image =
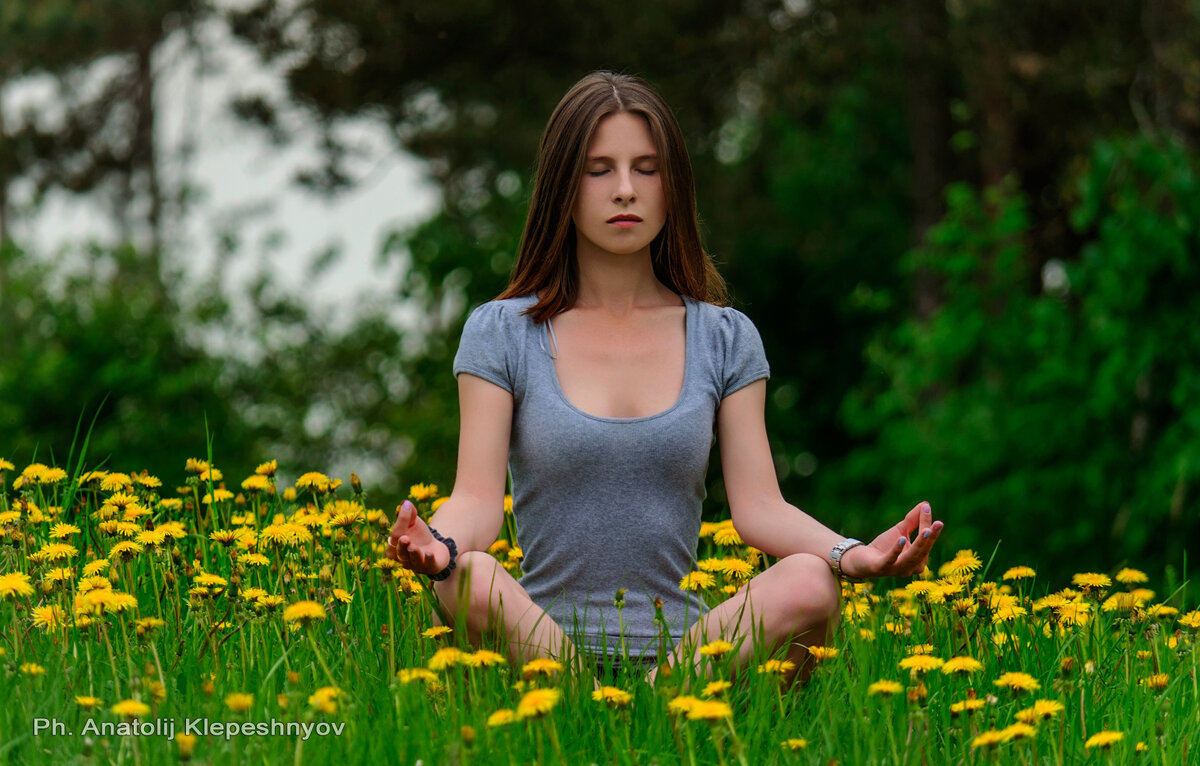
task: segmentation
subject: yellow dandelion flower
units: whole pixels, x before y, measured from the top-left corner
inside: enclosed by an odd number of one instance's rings
[[[35,591],[31,583],[29,576],[21,572],[13,572],[6,574],[0,575],[0,597],[8,599],[19,596],[24,597],[32,596]]]
[[[522,677],[528,679],[537,675],[549,675],[563,671],[564,667],[560,662],[547,658],[535,658],[525,664],[522,668]]]
[[[82,529],[72,524],[59,522],[53,525],[50,532],[51,539],[61,539],[72,534],[80,534]]]
[[[201,500],[202,504],[209,505],[216,503],[226,502],[234,499],[234,493],[228,490],[219,488],[210,493],[206,493]]]
[[[757,671],[760,674],[778,674],[782,675],[788,673],[796,668],[796,664],[790,660],[783,660],[771,659],[758,666]]]
[[[913,674],[918,674],[932,671],[940,668],[945,664],[943,659],[929,655],[917,654],[902,659],[898,664],[901,669],[908,670]]]
[[[1148,576],[1143,572],[1139,570],[1130,568],[1123,568],[1115,575],[1115,579],[1120,583],[1127,584],[1143,583],[1148,582]]]
[[[152,616],[150,617],[142,618],[135,621],[135,628],[137,635],[142,636],[152,632],[157,629],[164,627],[166,623],[162,619]]]
[[[113,705],[109,710],[115,715],[132,718],[144,716],[150,713],[150,707],[141,701],[134,699],[127,699]]]
[[[700,654],[704,656],[720,656],[728,653],[734,650],[734,645],[727,641],[719,639],[701,646],[699,650]]]
[[[724,680],[716,680],[708,683],[702,691],[703,696],[708,697],[716,696],[722,694],[732,686],[731,682]]]
[[[813,645],[808,647],[808,651],[809,655],[819,662],[828,659],[832,659],[837,657],[839,653],[838,649],[833,647]]]
[[[337,601],[344,604],[349,603],[353,600],[353,595],[348,591],[338,588],[332,588],[332,597]]]
[[[438,495],[439,487],[435,484],[426,484],[418,483],[410,487],[409,498],[416,502],[420,502],[434,498]]]
[[[76,696],[75,699],[76,703],[81,707],[91,709],[99,707],[104,704],[100,698],[92,696]]]
[[[144,552],[144,545],[133,541],[122,541],[113,546],[109,553],[110,560],[119,558],[124,561],[128,561],[138,554]]]
[[[701,702],[699,698],[689,695],[680,695],[671,700],[668,704],[668,708],[671,712],[680,713],[686,713],[692,709],[695,705]]]
[[[516,713],[510,709],[500,709],[489,715],[486,724],[489,727],[497,727],[514,723],[518,720]]]
[[[1164,604],[1156,604],[1146,608],[1146,616],[1152,619],[1173,617],[1177,615],[1179,610],[1174,607]]]
[[[722,524],[713,534],[713,540],[715,544],[724,547],[731,547],[745,544],[737,531],[733,526],[731,522],[727,524]]]
[[[963,701],[957,702],[950,705],[950,710],[953,717],[957,717],[957,715],[964,712],[969,715],[983,708],[985,704],[984,700],[976,699],[969,699]]]
[[[47,543],[37,552],[44,561],[55,561],[72,558],[78,555],[78,549],[73,545],[66,543]]]
[[[11,470],[15,470],[15,466],[9,461],[4,459],[0,459],[0,471]]]
[[[1168,684],[1170,679],[1168,674],[1162,673],[1158,673],[1145,678],[1139,679],[1139,685],[1143,686],[1149,689],[1158,690],[1165,689]]]
[[[132,480],[130,476],[124,473],[114,472],[106,475],[101,481],[101,490],[107,492],[120,492],[132,486]]]
[[[488,650],[482,649],[465,656],[464,660],[467,665],[471,667],[488,667],[506,664],[507,660],[502,654]]]
[[[322,494],[329,491],[331,482],[328,476],[318,472],[309,472],[300,476],[295,483],[296,490],[303,490],[307,489],[315,493]]]
[[[714,721],[732,717],[732,709],[728,703],[718,700],[700,700],[687,711],[687,720],[701,720]]]
[[[808,740],[801,738],[789,738],[781,743],[783,749],[795,752],[806,748],[808,744]]]
[[[964,673],[968,674],[978,672],[983,669],[983,664],[977,660],[968,656],[960,656],[951,658],[944,663],[941,668],[941,672],[945,674]]]
[[[868,697],[875,694],[886,696],[897,694],[903,691],[903,687],[899,682],[884,679],[872,683],[868,688]]]
[[[301,624],[307,624],[313,621],[326,619],[326,609],[319,603],[308,600],[304,600],[289,605],[284,611],[283,618],[288,623],[297,622]]]
[[[592,692],[592,700],[616,707],[622,707],[627,705],[631,702],[632,698],[631,694],[617,687],[611,686],[604,686]]]
[[[1029,614],[1024,607],[1012,604],[1007,604],[994,610],[992,616],[992,623],[996,624],[1004,622],[1015,622]]]
[[[19,672],[32,676],[44,675],[46,671],[42,665],[36,663],[29,662],[23,663],[19,666]]]
[[[1002,579],[1006,581],[1010,580],[1031,579],[1037,576],[1035,570],[1027,566],[1016,566],[1010,568],[1003,573]]]
[[[712,588],[716,582],[714,577],[709,573],[700,571],[696,571],[685,575],[680,582],[679,588],[688,591],[698,591]]]
[[[453,647],[445,647],[436,651],[427,664],[429,669],[435,671],[441,671],[459,664],[465,663],[467,654],[460,649]]]
[[[250,693],[231,693],[225,697],[224,703],[233,713],[242,713],[250,709],[253,705],[254,699],[254,695]]]
[[[452,628],[445,626],[435,626],[421,632],[421,636],[427,638],[431,638],[431,639],[446,635],[452,632]]]
[[[753,575],[755,570],[753,565],[744,560],[735,558],[727,558],[720,560],[719,571],[726,576],[738,581],[745,581],[750,579]]]
[[[1032,725],[1022,722],[1018,722],[1009,726],[1001,731],[1007,741],[1030,738],[1036,736],[1036,730]]]
[[[407,668],[397,671],[397,677],[403,685],[420,681],[431,687],[436,687],[440,685],[440,681],[435,673],[431,670],[427,668]]]
[[[1019,691],[1035,691],[1040,689],[1040,683],[1030,675],[1022,672],[1008,672],[1003,674],[993,682],[994,685]]]
[[[1058,622],[1063,625],[1083,625],[1088,623],[1091,618],[1091,605],[1085,602],[1069,602],[1063,604],[1055,609],[1055,615]]]
[[[266,492],[270,490],[272,486],[270,479],[267,476],[255,474],[243,480],[240,485],[243,490],[249,492]]]
[[[65,629],[69,624],[69,619],[67,613],[60,605],[49,605],[34,608],[32,612],[32,624],[48,632],[51,631]]]
[[[1089,737],[1085,744],[1086,749],[1098,748],[1105,749],[1122,740],[1125,736],[1123,732],[1117,731],[1102,731]]]
[[[1104,612],[1121,611],[1127,612],[1141,609],[1144,602],[1134,592],[1117,592],[1110,596],[1102,603],[1101,608]]]
[[[210,587],[226,586],[229,582],[221,576],[209,573],[199,573],[194,578],[194,583],[199,586]]]
[[[518,718],[525,719],[542,717],[550,713],[560,700],[561,692],[555,688],[547,688],[543,689],[534,689],[525,693],[517,705],[516,714]]]
[[[255,470],[255,475],[272,476],[277,472],[278,466],[277,460],[271,460],[258,465]]]
[[[336,700],[344,693],[341,689],[335,686],[327,686],[317,689],[308,699],[309,705],[327,714],[333,714],[337,712],[337,707]]]
[[[1178,622],[1185,627],[1193,630],[1200,629],[1200,610],[1194,610],[1185,614],[1178,618]]]
[[[1040,721],[1053,718],[1065,709],[1063,703],[1053,700],[1038,700],[1031,706],[1019,711],[1015,715],[1018,721],[1028,724],[1035,724]]]
[[[960,575],[974,572],[978,570],[982,567],[982,562],[979,556],[973,551],[968,549],[957,551],[956,555],[939,570],[939,576],[952,575]]]
[[[971,745],[972,749],[976,749],[982,747],[991,747],[1009,741],[1002,730],[990,730],[982,733],[977,736],[972,740]]]
[[[1072,576],[1072,583],[1076,586],[1085,590],[1092,590],[1110,587],[1113,581],[1106,575],[1097,573],[1078,573]]]

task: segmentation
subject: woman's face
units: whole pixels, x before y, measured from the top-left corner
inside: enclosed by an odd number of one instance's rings
[[[597,252],[624,255],[648,252],[650,244],[666,223],[666,204],[656,147],[645,119],[637,114],[620,111],[601,120],[588,147],[587,156],[572,217],[577,231],[577,253]]]

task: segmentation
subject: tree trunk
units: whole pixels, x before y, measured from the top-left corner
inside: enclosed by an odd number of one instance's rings
[[[924,240],[928,229],[940,221],[944,213],[943,191],[948,182],[950,125],[947,109],[946,59],[947,22],[945,4],[926,0],[905,0],[903,12],[903,47],[907,73],[907,114],[912,154],[912,188],[914,204],[913,243],[918,247]],[[920,267],[914,277],[914,305],[917,317],[924,319],[932,315],[941,304],[940,288],[934,276],[926,267]]]

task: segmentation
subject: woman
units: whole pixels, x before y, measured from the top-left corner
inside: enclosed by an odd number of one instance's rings
[[[459,384],[461,424],[457,479],[452,494],[426,526],[409,503],[402,505],[388,542],[387,555],[435,580],[434,590],[447,615],[464,623],[474,644],[487,632],[503,632],[514,663],[544,655],[573,661],[580,641],[590,656],[640,661],[653,679],[658,638],[668,633],[675,648],[668,662],[691,659],[701,644],[720,638],[737,645],[734,668],[746,666],[756,649],[785,649],[803,678],[809,646],[825,644],[838,623],[839,579],[920,573],[942,526],[924,502],[868,545],[844,538],[785,501],[780,494],[764,423],[767,363],[757,329],[744,314],[725,306],[724,285],[698,239],[691,165],[676,120],[659,95],[638,78],[598,71],[577,82],[554,110],[542,139],[533,193],[517,263],[508,290],[471,313],[453,366]],[[721,442],[722,467],[733,524],[744,542],[779,559],[712,611],[678,584],[695,562],[706,468],[714,436]],[[515,516],[524,557],[520,583],[486,552],[502,527],[507,465],[511,469]]]

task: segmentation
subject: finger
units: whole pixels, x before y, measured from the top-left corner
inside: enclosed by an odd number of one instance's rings
[[[392,530],[392,535],[397,535],[410,527],[412,523],[412,515],[415,509],[406,499],[397,509],[397,515]]]
[[[905,548],[908,539],[902,536],[897,542],[897,544],[892,546],[890,550],[886,553],[886,557],[883,563],[884,570],[886,570],[894,566],[900,555]]]
[[[918,532],[923,534],[933,523],[931,507],[928,502],[922,501],[917,507],[919,510],[919,523]]]

